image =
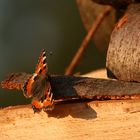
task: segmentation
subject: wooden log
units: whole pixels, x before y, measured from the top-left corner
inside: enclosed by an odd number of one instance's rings
[[[108,70],[108,76],[111,78],[116,78],[120,80],[129,81],[135,81],[140,82],[140,37],[140,4],[131,4],[128,8],[127,12],[125,14],[120,20],[113,31],[111,37],[108,50],[107,53],[106,66]]]
[[[115,101],[111,100],[109,101],[98,101],[78,103],[72,103],[62,104],[56,105],[54,110],[48,114],[42,112],[38,114],[34,114],[33,111],[29,105],[10,107],[0,110],[0,140],[30,140],[32,139],[37,140],[47,140],[45,139],[54,140],[78,140],[83,139],[90,140],[94,139],[95,140],[111,139],[115,140],[134,139],[140,139],[140,100],[119,100]]]
[[[93,78],[84,77],[66,76],[53,76],[52,74],[51,79],[51,83],[54,96],[54,99],[74,99],[72,98],[81,99],[81,98],[84,99],[100,100],[107,99],[135,99],[140,98],[140,83],[131,82],[127,82],[114,80],[105,79]],[[16,73],[8,76],[1,84],[1,85],[3,88],[15,89],[21,90],[26,80],[31,76],[30,74],[22,73]]]

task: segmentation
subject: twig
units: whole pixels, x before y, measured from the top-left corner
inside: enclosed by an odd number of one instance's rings
[[[80,60],[86,48],[87,48],[90,41],[92,37],[101,23],[105,17],[106,16],[109,14],[112,8],[109,6],[101,13],[100,13],[94,22],[91,28],[88,32],[81,44],[80,48],[79,48],[70,64],[67,69],[65,73],[65,75],[71,75],[73,73],[73,69],[76,67]]]

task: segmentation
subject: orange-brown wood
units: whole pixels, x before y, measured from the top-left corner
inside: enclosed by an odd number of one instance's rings
[[[30,105],[24,106],[9,107],[4,109],[0,109],[0,139],[3,140],[32,140],[30,139],[39,140],[86,140],[126,140],[124,139],[133,140],[140,140],[140,100],[111,100],[109,101],[101,101],[69,103],[57,104],[54,109],[47,114],[43,111],[39,113],[34,113]]]

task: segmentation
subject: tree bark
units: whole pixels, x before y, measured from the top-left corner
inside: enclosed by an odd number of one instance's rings
[[[72,98],[81,99],[90,99],[94,100],[119,99],[139,99],[140,97],[140,83],[130,82],[126,82],[113,80],[103,79],[92,78],[84,77],[64,76],[51,76],[51,82],[53,94],[54,94],[54,98],[55,100],[60,99],[74,99]],[[16,89],[21,90],[23,85],[27,79],[31,76],[30,74],[22,73],[16,73],[8,76],[1,84],[2,87],[5,88],[12,89]]]
[[[140,4],[131,4],[123,17],[120,19],[112,33],[111,37],[107,54],[106,66],[108,70],[108,76],[112,78],[116,78],[120,80],[129,81],[135,81],[140,82]]]

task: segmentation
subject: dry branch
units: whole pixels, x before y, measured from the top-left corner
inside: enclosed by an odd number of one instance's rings
[[[75,55],[67,69],[65,73],[66,75],[70,75],[72,74],[74,69],[78,64],[81,58],[82,57],[85,50],[88,46],[89,43],[91,39],[95,33],[97,29],[103,20],[110,12],[112,8],[109,6],[103,11],[103,12],[99,14],[93,23],[92,27],[91,28],[88,32],[81,44],[81,45]]]
[[[102,52],[106,52],[107,50],[110,38],[110,35],[112,32],[113,27],[114,29],[114,25],[116,21],[116,11],[113,7],[112,10],[110,12],[104,19],[100,25],[100,26],[96,31],[96,32],[92,38],[92,40],[90,41],[94,42],[94,46],[100,51]],[[90,0],[76,0],[78,9],[79,9],[80,17],[85,28],[87,32],[90,30],[94,22],[99,14],[100,13],[101,13],[105,10],[107,6],[105,5],[98,4]]]

